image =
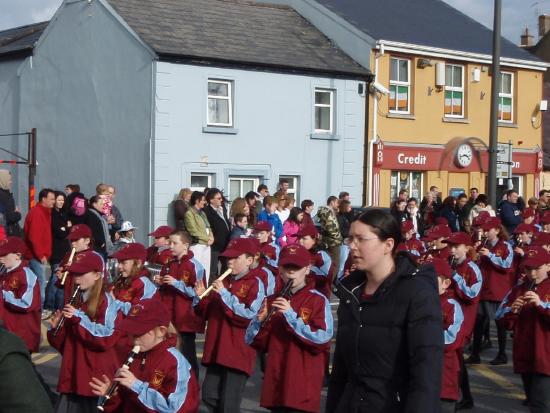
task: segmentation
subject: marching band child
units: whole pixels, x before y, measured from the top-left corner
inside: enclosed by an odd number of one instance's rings
[[[250,324],[246,333],[246,342],[261,350],[267,350],[267,358],[260,405],[275,412],[320,412],[320,398],[325,366],[325,353],[333,334],[333,321],[328,299],[315,289],[310,289],[306,282],[306,277],[311,268],[310,252],[300,245],[291,245],[283,248],[280,257],[280,275],[285,283],[292,282],[288,296],[271,297]],[[267,319],[269,307],[276,311]]]
[[[144,246],[139,243],[131,243],[125,245],[111,256],[118,260],[119,278],[112,284],[112,293],[118,301],[134,304],[142,300],[151,299],[160,299],[157,288],[149,278],[149,273],[144,267],[147,252]]]
[[[434,267],[438,276],[438,284],[441,307],[443,315],[444,355],[444,362],[442,376],[441,401],[441,413],[454,413],[459,394],[460,370],[462,354],[463,340],[463,332],[464,318],[461,306],[454,298],[450,289],[452,282],[452,276],[451,269],[447,261],[442,259],[436,258],[431,263]]]
[[[61,395],[55,412],[71,413],[96,412],[97,398],[89,385],[91,377],[113,376],[119,364],[114,346],[120,335],[115,328],[122,318],[117,302],[104,289],[104,264],[100,256],[92,251],[85,251],[75,255],[72,263],[68,268],[74,278],[74,285],[80,287],[81,293],[74,305],[66,304],[62,312],[58,310],[50,321],[51,328],[48,332],[48,342],[62,354],[62,359],[57,389]],[[65,323],[58,329],[59,322]]]
[[[507,241],[508,237],[498,217],[491,217],[482,224],[486,239],[479,250],[480,257],[479,266],[484,278],[480,298],[480,308],[475,325],[472,352],[466,363],[476,364],[480,363],[481,342],[483,333],[494,317],[496,310],[506,294],[513,287],[515,277],[510,270],[513,259],[513,253],[511,245]],[[505,353],[506,343],[506,330],[497,324],[498,353],[495,359],[489,362],[493,365],[507,364],[507,357]]]
[[[154,237],[154,244],[147,248],[147,263],[154,264],[163,265],[169,262],[173,257],[170,248],[170,235],[173,231],[173,228],[169,226],[160,226],[152,232],[147,235]]]
[[[172,254],[172,260],[165,264],[156,280],[157,284],[161,285],[160,289],[162,301],[169,313],[173,324],[182,337],[182,352],[191,365],[198,379],[199,369],[197,358],[195,342],[197,333],[204,333],[205,324],[203,319],[195,314],[192,306],[193,300],[196,296],[194,288],[198,285],[205,285],[205,269],[198,260],[194,258],[193,253],[190,249],[191,238],[189,234],[180,230],[176,230],[169,236],[170,242],[170,250]]]
[[[40,338],[41,306],[40,289],[36,276],[23,259],[27,249],[23,240],[18,237],[9,237],[0,242],[0,263],[5,266],[6,272],[0,276],[3,305],[3,314],[1,318],[4,322],[5,328],[20,337],[24,341],[30,353],[39,351]]]
[[[261,280],[263,284],[266,296],[270,296],[274,293],[276,285],[276,278],[273,272],[269,266],[265,264],[265,261],[262,257],[261,247],[260,242],[257,238],[248,238],[248,241],[252,244],[251,248],[255,251],[254,257],[254,261],[250,268],[257,271],[257,275]]]
[[[332,283],[332,279],[334,272],[331,259],[327,252],[317,249],[318,239],[318,230],[313,226],[303,226],[297,234],[301,246],[302,246],[309,252],[311,261],[311,269],[308,277],[308,281],[312,282],[312,288],[315,288],[322,293],[328,298],[330,298]]]
[[[177,337],[169,333],[170,316],[164,306],[156,304],[154,300],[146,300],[133,305],[127,317],[119,325],[118,329],[131,337],[135,346],[139,346],[139,352],[128,368],[122,368],[117,371],[114,381],[118,383],[118,387],[113,397],[104,401],[104,412],[136,413],[145,412],[197,413],[199,404],[199,389],[195,375],[191,373],[191,366],[176,348]],[[112,375],[93,376],[89,384],[94,395],[104,397],[112,383],[111,379]]]
[[[232,274],[223,280],[216,279],[212,284],[213,292],[198,302],[195,309],[208,320],[202,364],[208,367],[202,390],[202,399],[209,408],[216,412],[228,413],[239,412],[242,396],[247,379],[252,373],[256,356],[256,351],[245,343],[245,332],[250,322],[257,313],[265,296],[262,282],[250,268],[253,262],[255,250],[247,239],[237,239],[230,241],[227,249],[220,255],[228,258],[228,266]],[[201,295],[205,290],[203,283],[196,286],[197,295]]]
[[[403,237],[403,241],[397,246],[397,251],[405,251],[413,255],[415,259],[419,258],[425,251],[424,246],[421,241],[417,239],[416,234],[412,220],[407,220],[401,223],[401,230]]]
[[[280,252],[280,248],[272,239],[272,235],[271,228],[270,224],[266,221],[260,221],[255,224],[254,229],[256,236],[260,243],[260,249],[261,259],[260,266],[264,267],[264,266],[268,265],[272,270],[277,268],[278,257]]]
[[[514,372],[521,375],[525,390],[529,407],[531,412],[547,412],[550,408],[550,354],[549,350],[550,336],[550,282],[548,275],[550,268],[550,253],[541,248],[533,247],[528,251],[528,256],[523,263],[527,274],[526,279],[511,290],[501,304],[496,315],[497,323],[503,327],[514,332],[513,337],[513,358]]]

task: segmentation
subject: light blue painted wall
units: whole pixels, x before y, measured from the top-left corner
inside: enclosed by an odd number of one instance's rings
[[[143,231],[138,231],[139,238],[144,240],[149,226],[149,192],[150,173],[149,162],[151,130],[153,62],[152,56],[127,30],[104,5],[101,1],[69,1],[63,4],[39,42],[32,60],[28,59],[21,72],[21,84],[19,129],[24,131],[36,126],[38,133],[38,165],[37,188],[48,186],[61,189],[68,183],[79,183],[87,196],[95,193],[95,187],[100,181],[112,184],[119,190],[116,202],[126,219],[132,220]]]
[[[167,207],[181,188],[189,186],[191,172],[214,174],[214,185],[227,191],[229,175],[263,176],[272,193],[280,175],[299,175],[301,180],[301,199],[310,198],[318,205],[324,204],[328,196],[344,190],[350,192],[353,204],[361,204],[363,185],[363,154],[365,111],[365,97],[358,94],[358,81],[187,65],[158,62],[157,67],[156,86],[154,196],[154,226],[165,223],[168,215]],[[219,134],[203,133],[207,115],[207,82],[209,78],[234,81],[235,123],[238,134]],[[314,127],[314,87],[336,89],[336,132],[338,140],[317,140],[310,137]]]

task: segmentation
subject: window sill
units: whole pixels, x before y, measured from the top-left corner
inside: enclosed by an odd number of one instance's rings
[[[511,128],[518,128],[518,125],[514,123],[510,123],[498,122],[498,127]]]
[[[416,118],[414,115],[410,114],[389,113],[388,113],[386,116],[388,118],[400,119],[411,120],[416,120]]]
[[[468,119],[464,118],[459,118],[443,117],[442,120],[443,122],[450,123],[469,124],[470,124],[470,121]]]
[[[335,134],[329,133],[311,133],[310,136],[311,139],[322,140],[331,140],[336,141],[334,140],[339,140],[339,136]]]
[[[238,129],[227,127],[216,127],[209,126],[201,128],[203,133],[223,134],[227,134],[234,135],[238,134]]]

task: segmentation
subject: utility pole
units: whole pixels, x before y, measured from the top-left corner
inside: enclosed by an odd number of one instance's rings
[[[501,35],[501,0],[494,0],[494,14],[493,37],[492,75],[491,94],[490,128],[489,145],[489,165],[488,190],[489,202],[496,211],[497,203],[496,195],[497,183],[496,177],[497,167],[498,133],[498,120],[499,94],[501,86],[500,61]]]

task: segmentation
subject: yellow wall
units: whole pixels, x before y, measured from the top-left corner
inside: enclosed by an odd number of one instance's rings
[[[489,141],[489,130],[491,79],[489,75],[490,67],[486,65],[455,61],[449,63],[464,65],[464,78],[465,96],[464,119],[457,122],[446,122],[444,116],[444,90],[435,88],[436,62],[446,62],[430,57],[433,65],[423,69],[417,68],[417,61],[420,57],[387,53],[378,60],[378,82],[389,89],[390,63],[391,56],[411,59],[411,115],[398,118],[389,113],[388,106],[389,95],[379,95],[379,107],[376,115],[373,111],[373,96],[371,95],[368,138],[372,139],[373,116],[377,116],[377,135],[383,142],[391,142],[425,144],[445,144],[454,137],[478,137],[488,145]],[[503,66],[501,70],[514,73],[514,96],[513,125],[499,126],[499,141],[507,143],[511,139],[514,148],[534,150],[537,146],[541,147],[541,115],[537,107],[542,98],[542,72],[524,69],[510,68]],[[451,187],[463,187],[467,190],[472,187],[477,187],[483,193],[485,189],[485,174],[479,172],[459,173],[449,173],[445,171],[427,171],[424,176],[424,193],[434,184],[446,195]],[[380,206],[389,206],[390,172],[381,171],[380,192]],[[533,196],[534,190],[534,175],[525,175],[523,183],[525,197]],[[475,67],[482,69],[480,82],[472,82],[472,73]],[[374,68],[374,52],[371,57]]]

